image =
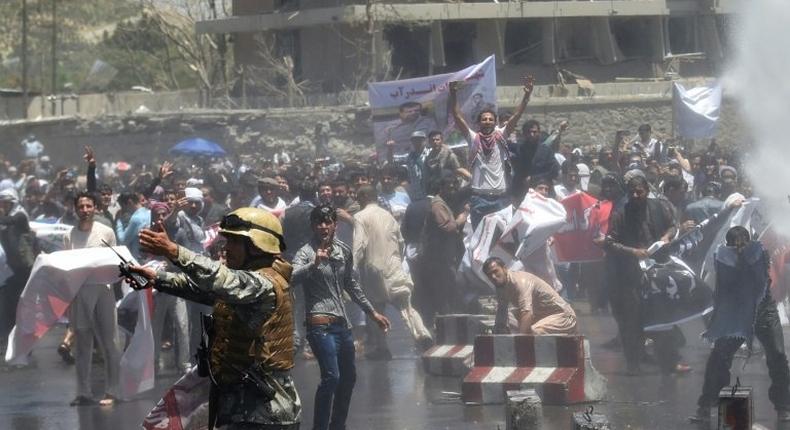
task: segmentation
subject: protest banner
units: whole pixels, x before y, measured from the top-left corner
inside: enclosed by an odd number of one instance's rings
[[[43,252],[51,252],[63,250],[65,245],[65,239],[73,227],[69,225],[57,223],[50,223],[31,221],[29,224],[31,229],[35,234],[38,241],[39,247]]]
[[[512,206],[484,217],[478,227],[470,238],[462,263],[462,270],[472,271],[483,283],[490,284],[482,271],[482,264],[491,256],[501,257],[510,270],[523,270],[521,263],[546,245],[546,241],[564,225],[566,218],[565,209],[559,202],[542,196],[531,189],[515,212]]]
[[[111,284],[119,280],[118,256],[109,249],[102,247],[52,252],[48,254],[41,253],[36,259],[30,276],[17,304],[16,323],[10,334],[5,359],[8,363],[21,365],[27,363],[28,354],[36,344],[63,316],[82,286]],[[151,291],[130,292],[131,288],[124,288],[128,294],[122,302],[132,303],[137,309],[137,321],[133,335],[121,359],[121,397],[126,399],[152,388],[154,384],[154,348],[150,317],[151,313]],[[137,264],[125,246],[112,248],[133,264]]]
[[[608,230],[608,223],[613,203],[606,201],[600,201],[596,198],[584,192],[579,192],[564,198],[561,203],[567,212],[567,221],[560,231],[554,235],[555,250],[558,261],[563,262],[590,262],[603,260],[604,251],[593,243],[593,239],[602,234],[606,234]]]
[[[83,285],[99,285],[117,282],[119,277],[118,264],[120,259],[108,248],[85,248],[76,250],[59,251],[48,254],[40,254],[35,262],[30,276],[17,304],[16,324],[10,335],[5,360],[12,364],[25,364],[29,353],[40,339],[52,328],[65,313]],[[149,303],[145,292],[136,292],[145,300],[139,300],[137,325],[130,343],[122,358],[122,396],[126,398],[153,387],[153,341],[150,323],[150,312]],[[131,263],[137,264],[125,246],[113,248]]]
[[[456,131],[447,105],[449,81],[463,81],[458,93],[458,102],[465,119],[470,125],[475,124],[477,115],[484,109],[496,109],[496,87],[495,60],[493,55],[479,63],[457,72],[402,80],[370,83],[368,91],[373,123],[376,150],[381,157],[386,153],[386,143],[390,140],[394,141],[394,155],[405,155],[411,150],[410,137],[414,131],[423,131],[426,135],[433,130],[442,131],[445,135],[445,142],[452,145],[462,141],[466,138]]]

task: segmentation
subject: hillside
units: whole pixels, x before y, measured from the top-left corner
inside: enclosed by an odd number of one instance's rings
[[[180,2],[205,7],[202,0],[155,0],[144,10],[140,0],[56,0],[57,31],[57,71],[55,91],[80,91],[88,88],[86,79],[92,66],[98,59],[119,71],[106,90],[126,90],[137,85],[157,89],[167,89],[195,86],[195,79],[176,51],[169,44],[162,30],[162,22],[151,17],[151,11],[160,8],[171,10]],[[28,81],[30,91],[52,93],[52,0],[28,0]],[[21,83],[22,0],[7,0],[0,2],[0,49],[0,87],[19,88]]]

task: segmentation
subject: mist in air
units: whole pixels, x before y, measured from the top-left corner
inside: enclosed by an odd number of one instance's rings
[[[736,35],[736,56],[731,68],[730,76],[742,113],[748,124],[755,145],[746,161],[747,172],[752,180],[755,193],[765,201],[775,228],[785,236],[790,236],[790,153],[790,55],[790,3],[786,0],[760,0],[744,3]]]

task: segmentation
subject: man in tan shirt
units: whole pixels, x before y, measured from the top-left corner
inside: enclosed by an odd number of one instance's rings
[[[484,262],[483,271],[496,288],[498,297],[497,322],[497,328],[501,327],[504,323],[508,305],[514,308],[512,312],[516,319],[518,333],[542,335],[547,334],[576,334],[576,315],[570,305],[546,282],[534,275],[526,272],[510,271],[506,268],[503,261],[496,257],[491,257]],[[502,301],[503,295],[507,299]]]
[[[411,298],[414,285],[410,276],[403,270],[402,257],[403,242],[398,223],[390,213],[378,206],[375,189],[366,184],[357,191],[357,198],[362,209],[354,215],[353,253],[355,266],[359,274],[365,293],[376,309],[383,309],[388,302],[398,309],[420,352],[429,348],[433,343],[431,335],[425,326],[422,317],[412,306]],[[368,329],[369,358],[389,359],[390,355],[385,336],[381,331]],[[374,324],[366,325],[373,329]]]

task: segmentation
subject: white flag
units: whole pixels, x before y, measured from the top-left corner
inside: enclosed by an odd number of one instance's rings
[[[137,321],[133,335],[120,361],[120,398],[129,399],[138,394],[153,388],[155,382],[154,343],[151,322],[151,311],[153,302],[152,289],[133,291],[126,296],[137,302]]]
[[[677,82],[673,86],[673,105],[675,124],[679,136],[692,139],[712,138],[716,136],[722,98],[722,87],[720,83],[716,82],[708,85],[687,89]]]

